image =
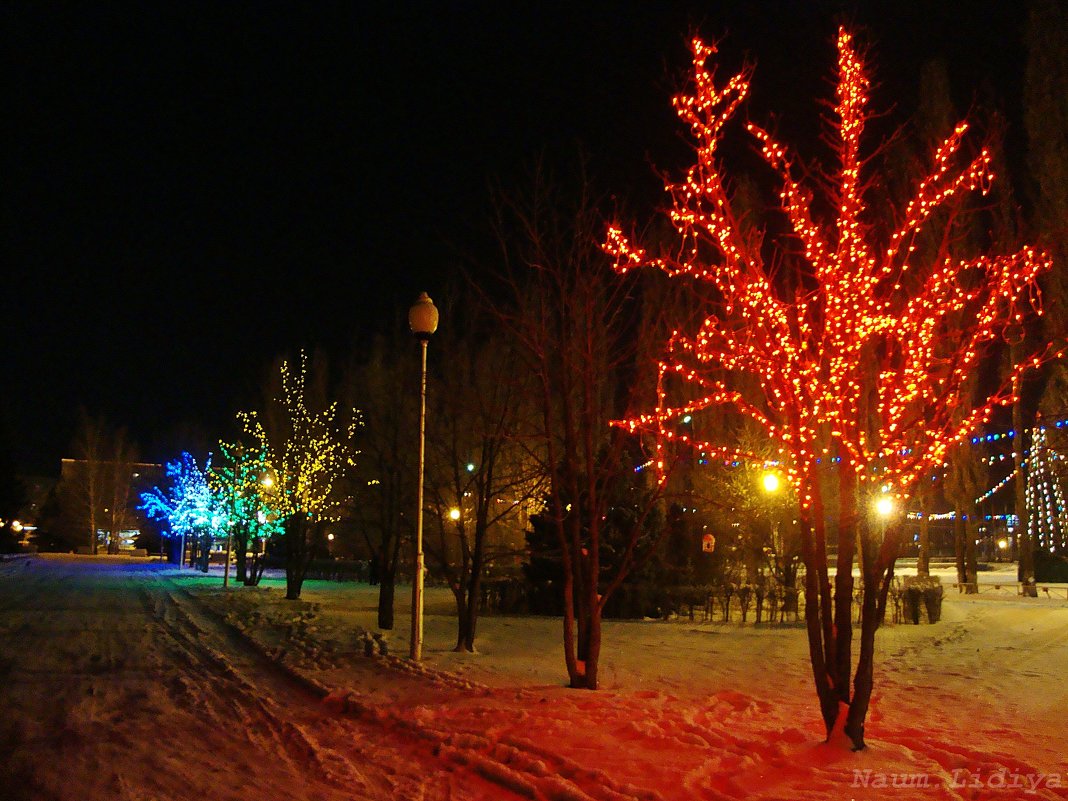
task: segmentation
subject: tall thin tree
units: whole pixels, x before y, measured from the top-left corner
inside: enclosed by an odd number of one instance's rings
[[[571,196],[540,170],[535,175],[533,189],[524,197],[501,198],[496,220],[504,267],[496,307],[503,334],[509,337],[531,378],[538,419],[530,449],[548,480],[548,504],[540,517],[554,530],[562,563],[563,637],[565,663],[571,687],[598,688],[604,606],[636,565],[647,559],[656,543],[642,537],[659,497],[659,486],[642,486],[644,475],[635,475],[634,467],[643,461],[621,430],[610,427],[609,421],[626,413],[643,382],[635,377],[642,352],[638,283],[616,279],[596,244],[602,218],[586,181]],[[605,559],[606,538],[611,534],[618,548],[614,562]]]

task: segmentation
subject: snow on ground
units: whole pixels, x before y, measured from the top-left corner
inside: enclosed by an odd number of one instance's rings
[[[857,754],[823,741],[801,624],[763,626],[684,621],[606,621],[600,692],[565,689],[559,619],[489,616],[480,621],[477,654],[455,654],[451,595],[437,587],[428,590],[424,662],[408,662],[409,588],[398,587],[396,624],[386,656],[364,656],[364,632],[376,632],[377,587],[309,581],[300,602],[286,602],[282,580],[268,577],[260,588],[221,588],[221,578],[154,564],[65,558],[0,565],[0,785],[26,789],[26,798],[100,799],[269,798],[638,799],[1068,799],[1068,731],[1064,730],[1068,695],[1062,675],[1068,654],[1068,589],[1031,600],[1015,596],[1010,566],[985,575],[979,596],[948,594],[940,624],[887,626],[879,632],[876,689],[867,728],[868,750]]]

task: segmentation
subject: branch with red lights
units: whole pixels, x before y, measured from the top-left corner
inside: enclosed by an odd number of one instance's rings
[[[740,72],[719,87],[709,63],[717,48],[694,39],[692,92],[674,97],[674,106],[696,142],[696,162],[679,182],[667,184],[671,221],[680,241],[669,256],[653,256],[612,226],[604,246],[620,273],[646,265],[714,287],[717,299],[697,332],[673,332],[660,364],[656,408],[615,424],[654,436],[656,466],[663,468],[669,443],[678,442],[718,458],[758,460],[725,442],[705,441],[677,423],[682,415],[724,408],[758,426],[778,446],[779,462],[807,505],[818,459],[837,454],[855,470],[859,484],[891,485],[898,499],[906,498],[919,477],[944,463],[947,448],[987,421],[995,407],[1013,402],[1014,379],[1049,355],[1046,349],[1015,365],[1001,388],[979,402],[969,401],[964,380],[1008,325],[1020,326],[1030,313],[1042,314],[1037,277],[1052,266],[1048,255],[1026,246],[1011,254],[919,259],[916,238],[943,216],[933,212],[962,202],[972,192],[986,193],[994,178],[989,151],[963,157],[968,124],[960,123],[933,154],[933,166],[902,210],[896,210],[877,192],[880,186],[861,153],[870,84],[849,32],[838,33],[838,82],[832,122],[836,138],[832,185],[820,193],[806,185],[788,148],[760,126],[745,126],[781,183],[779,198],[787,232],[777,243],[775,266],[795,265],[797,278],[788,288],[765,259],[764,234],[746,225],[733,208],[717,153],[725,128],[749,93],[749,71]]]

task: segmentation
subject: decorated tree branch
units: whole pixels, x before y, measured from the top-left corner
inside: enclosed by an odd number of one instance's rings
[[[1029,246],[1008,254],[957,252],[952,225],[971,197],[987,191],[994,177],[988,148],[966,154],[967,123],[960,123],[933,153],[932,167],[903,208],[893,208],[873,159],[865,155],[870,87],[866,67],[850,32],[841,28],[837,38],[837,91],[830,122],[833,163],[823,167],[824,182],[807,181],[798,159],[774,135],[752,123],[744,127],[779,183],[780,234],[754,229],[734,208],[717,150],[730,123],[748,94],[751,73],[743,71],[721,84],[710,62],[717,48],[694,39],[692,85],[673,102],[696,143],[696,162],[679,182],[667,184],[670,220],[679,239],[669,252],[650,253],[613,225],[604,244],[619,273],[653,265],[713,298],[697,331],[675,330],[659,363],[656,407],[616,424],[654,440],[661,470],[673,443],[690,446],[713,458],[764,461],[734,440],[702,440],[699,425],[679,428],[679,416],[727,415],[738,419],[736,430],[759,430],[775,446],[778,468],[798,490],[805,579],[806,619],[813,676],[828,737],[842,729],[857,749],[864,747],[864,724],[873,686],[874,636],[883,614],[901,536],[901,513],[879,519],[872,510],[877,499],[884,514],[914,493],[919,479],[944,465],[948,448],[989,418],[997,406],[1013,403],[1015,379],[1050,355],[1046,349],[1016,363],[1002,385],[977,396],[965,391],[965,380],[1005,337],[1006,326],[1019,327],[1041,310],[1037,278],[1051,266],[1048,256]],[[859,566],[862,591],[860,646],[854,669],[852,609],[854,562]],[[921,256],[914,244],[922,233],[939,235],[942,246]],[[828,560],[828,519],[837,538],[837,557],[833,577]]]

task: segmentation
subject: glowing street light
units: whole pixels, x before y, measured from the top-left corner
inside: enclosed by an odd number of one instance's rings
[[[780,477],[775,471],[767,470],[762,477],[762,484],[764,491],[770,495],[776,494],[780,487]],[[781,554],[783,550],[779,535],[779,527],[778,512],[772,504],[771,519],[771,527],[772,545],[776,554]]]
[[[774,471],[768,471],[763,474],[762,481],[764,490],[769,493],[774,493],[778,491],[780,484],[779,476]]]
[[[449,518],[453,521],[458,521],[461,516],[461,512],[459,508],[454,507],[449,510]]]
[[[409,311],[409,322],[411,330],[421,344],[421,380],[420,401],[418,497],[411,625],[410,658],[417,661],[421,658],[423,630],[423,577],[424,565],[423,542],[423,508],[425,453],[426,381],[427,348],[429,339],[437,329],[439,317],[438,311],[427,293],[423,292]]]
[[[884,495],[877,500],[875,504],[875,510],[881,517],[886,518],[893,514],[894,510],[894,501],[889,497]]]

